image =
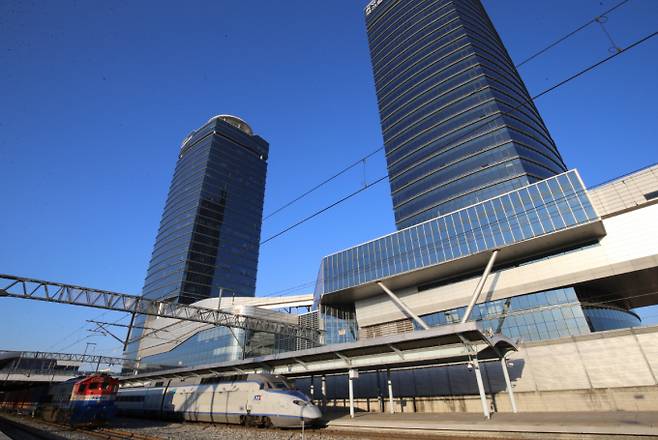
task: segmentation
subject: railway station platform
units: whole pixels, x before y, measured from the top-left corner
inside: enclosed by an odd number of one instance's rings
[[[352,419],[347,412],[328,410],[325,415],[328,428],[344,430],[371,430],[380,432],[412,432],[420,434],[436,434],[481,436],[485,438],[549,438],[553,439],[564,438],[647,438],[658,439],[658,412],[577,412],[561,413],[557,412],[545,413],[493,413],[488,421],[478,413],[379,413],[357,412]]]

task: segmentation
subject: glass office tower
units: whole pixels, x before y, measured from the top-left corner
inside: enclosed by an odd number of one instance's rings
[[[566,167],[501,40],[479,0],[373,0],[366,9],[366,23],[397,228],[401,229],[450,212],[565,171]]]
[[[254,296],[255,290],[268,152],[269,143],[253,133],[248,124],[236,116],[220,115],[212,118],[203,126],[189,135],[182,144],[143,289],[143,296],[150,299],[169,300],[187,304],[210,297],[217,297],[221,288],[224,295]]]

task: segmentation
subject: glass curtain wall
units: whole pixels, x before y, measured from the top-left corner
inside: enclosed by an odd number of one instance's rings
[[[406,272],[494,249],[598,220],[598,216],[593,208],[582,183],[575,170],[567,172],[474,205],[329,256],[323,259],[316,289],[316,299],[322,294],[336,291]]]
[[[566,167],[525,86],[486,12],[478,0],[385,0],[371,3],[366,9],[366,24],[397,227],[401,229],[547,177],[566,171]]]

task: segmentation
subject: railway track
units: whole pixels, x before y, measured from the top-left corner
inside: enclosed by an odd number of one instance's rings
[[[64,433],[74,433],[86,438],[92,439],[115,440],[163,440],[159,437],[151,436],[132,432],[109,428],[83,429],[41,420],[34,420],[30,419],[32,423],[27,423],[24,421],[19,421],[14,418],[0,417],[0,427],[4,433],[12,439],[29,440],[66,440],[69,438],[62,435]],[[53,430],[44,429],[41,427],[49,427]]]
[[[115,429],[103,428],[93,430],[79,430],[84,433],[84,434],[94,438],[109,440],[160,440],[162,438],[125,431]]]
[[[23,423],[18,422],[12,418],[0,417],[0,431],[10,438],[12,439],[31,440],[65,440],[65,438],[46,430],[39,429],[33,426]]]

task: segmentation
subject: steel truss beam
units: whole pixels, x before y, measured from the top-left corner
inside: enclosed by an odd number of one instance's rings
[[[0,351],[0,355],[5,358],[9,357],[10,358],[14,357],[20,359],[40,359],[84,363],[110,365],[122,365],[128,362],[133,362],[127,359],[97,355],[78,354],[34,351]]]
[[[319,334],[319,330],[308,327],[247,316],[211,309],[182,304],[147,299],[142,297],[78,286],[8,275],[0,274],[0,296],[35,300],[97,308],[115,311],[162,317],[229,327],[263,332],[304,339],[317,344]]]

